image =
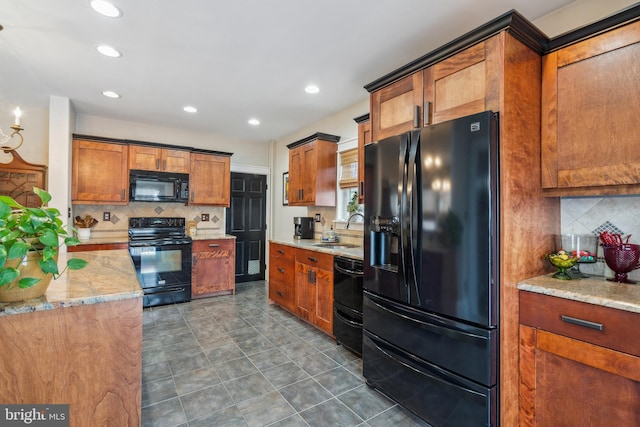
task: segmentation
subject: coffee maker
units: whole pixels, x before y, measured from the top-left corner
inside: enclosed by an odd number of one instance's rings
[[[310,217],[294,217],[294,239],[314,239],[314,218]]]

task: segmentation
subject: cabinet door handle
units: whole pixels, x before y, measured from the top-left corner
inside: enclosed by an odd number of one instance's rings
[[[192,258],[192,265],[194,265],[195,266],[197,262],[197,255],[193,255]]]
[[[281,249],[279,249],[276,251],[280,254],[284,255],[285,251]]]
[[[160,160],[158,159],[156,159],[156,169],[160,169]]]
[[[414,108],[414,119],[413,126],[414,128],[418,128],[419,126],[420,107],[419,105],[415,105]]]
[[[309,270],[307,274],[308,276],[307,281],[308,279],[308,283],[315,285],[316,281],[316,276],[315,271],[311,270]]]
[[[125,189],[121,189],[121,200],[125,200]]]
[[[600,331],[604,331],[604,324],[589,321],[568,316],[564,315],[561,315],[561,320],[564,322]]]
[[[315,257],[308,257],[308,260],[312,262],[318,262],[318,259]]]
[[[426,126],[431,124],[430,115],[431,106],[431,102],[427,100],[424,104],[424,108],[423,115],[424,115],[423,120],[423,126]]]
[[[191,194],[191,202],[195,201],[194,200],[194,191],[192,191]]]
[[[214,248],[219,247],[219,244],[216,244],[212,243],[208,245],[209,247]]]
[[[285,269],[284,269],[280,267],[279,268],[278,266],[277,271],[283,274],[285,273]]]
[[[166,170],[166,166],[167,162],[166,160],[163,160],[163,170]]]
[[[279,291],[277,291],[276,294],[279,295],[279,296],[284,298],[284,296],[285,296],[283,292]]]
[[[359,194],[360,198],[364,197],[364,183],[365,182],[361,181],[359,183]]]

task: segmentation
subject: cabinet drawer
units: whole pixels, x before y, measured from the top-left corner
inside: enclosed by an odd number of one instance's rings
[[[197,240],[193,241],[192,252],[209,252],[224,251],[228,252],[234,250],[235,240],[233,239],[216,239],[212,240]]]
[[[297,249],[296,254],[296,261],[304,264],[333,272],[333,256],[331,255],[309,250],[301,249]]]
[[[520,323],[529,326],[630,354],[640,356],[640,349],[637,344],[637,329],[640,322],[640,314],[541,294],[524,291],[520,291]]]
[[[296,249],[294,247],[272,243],[270,243],[269,247],[270,263],[277,262],[283,260],[289,262],[294,262],[295,258],[295,253]]]

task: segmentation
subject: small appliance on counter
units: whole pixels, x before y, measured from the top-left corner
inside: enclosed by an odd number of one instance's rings
[[[311,217],[294,217],[294,239],[314,239],[314,219]]]

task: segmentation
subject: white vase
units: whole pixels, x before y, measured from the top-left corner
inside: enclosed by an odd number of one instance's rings
[[[83,241],[90,240],[91,230],[90,228],[78,228],[77,231],[77,235],[79,240]]]

